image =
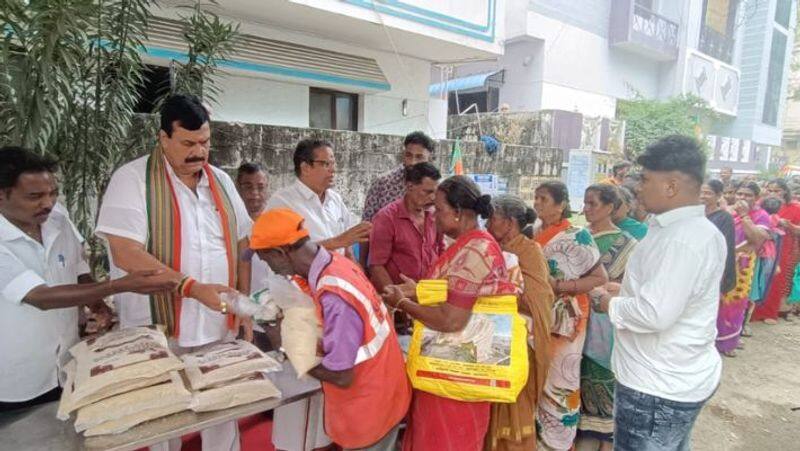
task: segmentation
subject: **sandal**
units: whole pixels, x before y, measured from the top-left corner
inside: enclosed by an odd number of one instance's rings
[[[752,337],[752,332],[749,325],[744,325],[741,334],[742,337]]]
[[[763,322],[768,325],[774,325],[778,324],[778,323],[777,319],[769,318],[768,318],[763,321]]]
[[[735,350],[730,350],[732,351],[722,352],[723,357],[724,356],[730,358],[735,358],[737,354],[736,354]]]
[[[736,349],[739,350],[744,350],[745,348],[744,342],[742,341],[741,341],[737,344]]]

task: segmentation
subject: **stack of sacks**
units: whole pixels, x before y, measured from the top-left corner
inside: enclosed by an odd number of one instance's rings
[[[198,412],[219,410],[253,402],[272,397],[279,397],[281,393],[263,373],[282,370],[281,364],[265,354],[252,344],[241,340],[231,342],[219,343],[206,346],[194,352],[182,355],[185,366],[185,373],[193,393],[191,409]]]
[[[67,366],[67,378],[57,416],[64,421],[72,411],[78,410],[75,427],[77,431],[85,431],[85,436],[122,432],[137,424],[187,409],[191,401],[191,395],[185,388],[178,372],[183,366],[182,361],[169,351],[166,337],[156,326],[122,329],[80,342],[69,350],[74,358]]]

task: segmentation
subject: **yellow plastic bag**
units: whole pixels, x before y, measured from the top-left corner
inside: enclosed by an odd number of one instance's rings
[[[480,297],[473,308],[471,317],[466,327],[458,333],[443,333],[428,329],[420,321],[415,321],[407,361],[407,372],[414,388],[443,397],[464,401],[484,401],[513,403],[526,383],[529,373],[527,351],[527,331],[525,321],[517,312],[517,298],[513,295]],[[446,301],[447,283],[443,280],[421,280],[417,286],[417,301],[423,305],[432,305]]]

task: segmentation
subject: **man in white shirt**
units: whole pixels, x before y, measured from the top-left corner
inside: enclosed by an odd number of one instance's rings
[[[112,278],[137,269],[162,269],[166,277],[178,283],[176,291],[168,296],[149,297],[128,293],[117,297],[116,302],[122,327],[156,323],[165,324],[178,353],[233,336],[238,330],[238,319],[226,314],[227,306],[218,295],[233,288],[248,294],[250,281],[250,261],[240,261],[241,252],[248,247],[248,236],[251,220],[231,178],[221,170],[208,164],[211,134],[208,112],[197,97],[178,94],[167,99],[162,107],[158,147],[150,154],[123,165],[113,174],[100,208],[96,233],[107,240],[110,253]],[[236,423],[230,422],[201,431],[203,450],[238,450],[240,445]],[[175,440],[172,445],[179,446],[181,441]]]
[[[261,164],[246,162],[240,165],[237,171],[236,180],[236,188],[246,207],[248,214],[254,223],[256,220],[265,209],[267,200],[267,194],[269,186],[267,175]],[[257,254],[253,254],[251,261],[251,278],[250,289],[252,294],[267,288],[267,276],[272,272],[268,265],[259,258]]]
[[[102,298],[115,293],[135,289],[145,293],[174,288],[171,283],[160,278],[157,272],[137,273],[113,282],[93,283],[83,252],[83,240],[63,208],[57,204],[58,190],[55,176],[56,162],[19,147],[2,147],[0,151],[0,411],[8,411],[56,400],[60,393],[59,370],[68,357],[67,350],[78,341],[78,306],[87,305],[91,308],[102,305]]]
[[[622,284],[611,284],[597,290],[601,298],[595,310],[608,313],[615,330],[612,367],[616,377],[614,417],[614,449],[626,451],[667,450],[690,450],[691,431],[698,414],[719,385],[722,366],[715,344],[720,281],[723,274],[727,249],[725,240],[716,227],[705,218],[704,207],[697,203],[705,171],[706,158],[695,139],[676,135],[666,137],[650,145],[636,161],[643,169],[637,197],[648,212],[655,215],[649,222],[649,232],[630,256]]]
[[[368,241],[372,225],[367,222],[359,223],[347,207],[339,194],[331,189],[334,184],[336,165],[332,144],[324,140],[304,139],[297,144],[293,157],[295,173],[298,181],[276,192],[267,203],[267,210],[283,207],[291,209],[304,217],[304,226],[309,232],[310,239],[329,250],[343,252],[350,257],[350,247],[355,243]],[[273,429],[273,444],[278,450],[307,451],[331,445],[331,440],[324,432],[322,394],[275,409]]]

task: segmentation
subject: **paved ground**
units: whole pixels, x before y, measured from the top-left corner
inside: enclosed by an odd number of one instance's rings
[[[759,323],[753,325],[753,337],[744,339],[745,350],[739,350],[736,358],[723,358],[723,379],[719,390],[704,409],[695,427],[693,437],[693,449],[697,451],[736,450],[800,450],[800,317],[792,323],[781,322],[774,326]]]

